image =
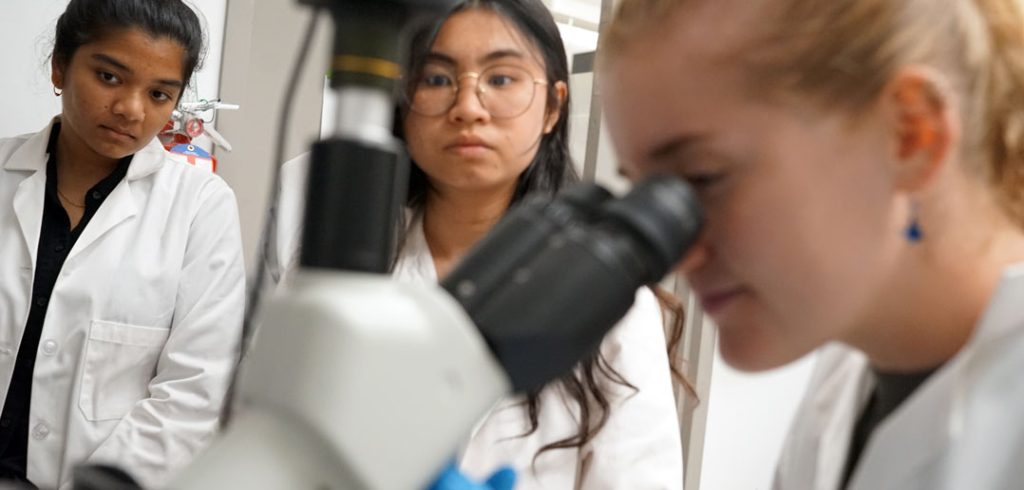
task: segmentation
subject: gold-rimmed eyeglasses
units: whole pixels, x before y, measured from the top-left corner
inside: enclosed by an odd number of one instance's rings
[[[440,67],[427,66],[409,88],[407,94],[409,109],[418,114],[431,117],[444,115],[456,104],[463,78],[474,78],[473,88],[483,108],[494,118],[515,118],[525,113],[532,104],[538,85],[548,85],[547,81],[535,78],[530,72],[522,68],[513,66],[492,66],[479,73],[467,72],[456,75],[453,71]]]

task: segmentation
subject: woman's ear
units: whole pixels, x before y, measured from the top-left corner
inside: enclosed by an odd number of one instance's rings
[[[64,79],[64,72],[63,68],[57,59],[54,54],[51,58],[51,80],[55,89],[63,89]]]
[[[553,87],[557,103],[555,107],[548,107],[547,113],[545,117],[544,134],[549,134],[554,128],[562,114],[563,111],[567,110],[565,102],[568,95],[568,89],[567,84],[563,81],[557,81]]]
[[[910,193],[919,190],[932,181],[940,169],[951,157],[961,138],[961,131],[957,101],[945,77],[936,71],[922,67],[911,66],[903,69],[896,73],[883,90],[882,102],[888,119],[893,151],[895,186]]]

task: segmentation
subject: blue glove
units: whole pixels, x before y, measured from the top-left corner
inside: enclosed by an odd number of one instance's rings
[[[444,469],[436,481],[430,486],[428,490],[512,490],[515,484],[516,477],[513,469],[509,467],[504,467],[495,472],[485,483],[476,483],[472,481],[460,472],[453,461]]]

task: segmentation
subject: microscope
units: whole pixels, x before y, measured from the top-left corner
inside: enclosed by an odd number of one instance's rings
[[[402,34],[409,23],[443,14],[457,2],[450,0],[300,0],[304,4],[331,12],[336,28],[330,83],[337,93],[338,117],[334,138],[314,144],[308,184],[300,268],[291,285],[268,303],[238,376],[231,421],[219,438],[169,485],[177,489],[268,488],[299,489],[425,489],[489,409],[504,396],[535,390],[571,372],[574,364],[597,349],[603,337],[631,307],[637,288],[660,280],[698,236],[702,218],[694,194],[683,181],[669,177],[650,178],[619,199],[596,185],[578,185],[554,199],[529,199],[513,208],[438,287],[401,284],[387,274],[395,247],[395,218],[402,211],[409,161],[392,132],[398,90],[405,65]]]

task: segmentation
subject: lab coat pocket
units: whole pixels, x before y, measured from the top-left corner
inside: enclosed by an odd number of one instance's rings
[[[169,333],[169,329],[148,327],[94,320],[90,324],[89,334],[85,347],[79,406],[87,420],[96,421],[119,419],[125,416],[137,402],[148,397],[148,386],[155,373],[156,364]]]

